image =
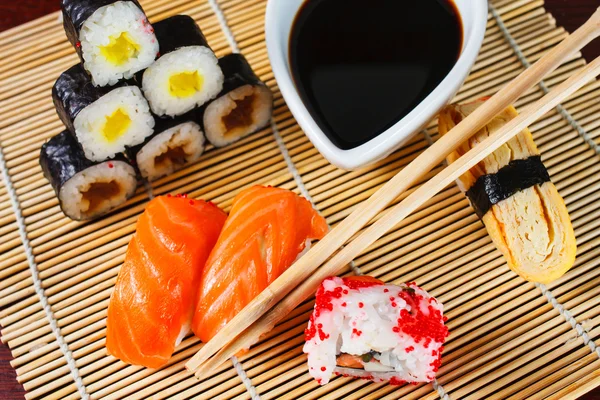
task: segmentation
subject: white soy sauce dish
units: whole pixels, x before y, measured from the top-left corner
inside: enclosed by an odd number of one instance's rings
[[[306,135],[325,158],[340,169],[353,170],[382,159],[404,144],[430,122],[455,95],[466,78],[477,56],[483,40],[487,21],[487,0],[373,0],[367,3],[361,0],[268,0],[265,26],[267,49],[276,81],[289,108]]]

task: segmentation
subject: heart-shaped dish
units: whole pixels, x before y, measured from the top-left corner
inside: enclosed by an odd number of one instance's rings
[[[387,129],[372,139],[356,147],[345,150],[338,147],[331,141],[314,120],[301,98],[293,79],[289,59],[289,39],[296,15],[306,0],[268,0],[265,27],[267,48],[273,71],[282,94],[292,113],[303,130],[322,155],[337,167],[350,170],[375,162],[385,157],[408,141],[413,135],[421,130],[455,95],[466,78],[477,56],[483,40],[487,21],[487,0],[453,0],[462,21],[463,35],[463,45],[458,59],[444,79],[429,94],[406,115]]]

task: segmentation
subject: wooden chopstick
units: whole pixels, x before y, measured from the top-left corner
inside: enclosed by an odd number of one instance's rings
[[[200,376],[213,369],[239,350],[252,344],[258,339],[259,335],[272,328],[276,322],[315,290],[322,279],[337,272],[369,245],[430,198],[529,124],[538,118],[595,76],[600,63],[598,58],[534,104],[492,136],[470,151],[414,192],[340,251],[321,268],[317,270],[331,255],[391,202],[439,163],[451,152],[494,117],[517,99],[524,92],[561,64],[564,59],[584,46],[600,34],[600,7],[588,21],[492,97],[420,155],[361,205],[251,302],[234,318],[185,365],[186,369]],[[287,295],[300,282],[305,282],[272,311],[261,317]],[[217,356],[204,364],[217,351]],[[260,322],[252,326],[260,317]]]
[[[509,122],[495,134],[489,137],[420,187],[391,209],[386,216],[377,221],[341,250],[322,267],[313,272],[311,276],[270,311],[197,369],[196,376],[202,376],[211,371],[242,349],[249,347],[257,341],[260,336],[271,329],[280,320],[317,289],[323,279],[338,272],[363,250],[453,181],[486,157],[507,141],[554,107],[600,73],[600,57],[599,57],[534,104],[528,107],[517,117]]]

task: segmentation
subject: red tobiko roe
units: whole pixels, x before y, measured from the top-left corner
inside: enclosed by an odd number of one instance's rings
[[[398,386],[402,385],[406,383],[406,381],[401,380],[395,377],[392,377],[389,382],[391,386]]]
[[[351,289],[356,290],[362,288],[366,288],[379,285],[384,285],[384,282],[380,280],[370,276],[362,275],[364,276],[354,276],[342,278],[344,285]]]

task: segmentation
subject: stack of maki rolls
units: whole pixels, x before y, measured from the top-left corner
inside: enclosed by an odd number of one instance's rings
[[[151,26],[139,3],[134,0],[117,1],[107,0],[62,0],[63,23],[67,37],[75,48],[85,69],[90,73],[92,81],[96,86],[114,85],[122,79],[132,78],[135,73],[148,67],[153,63],[159,51],[159,44]]]
[[[161,48],[161,55],[154,63],[145,70],[142,76],[142,86],[144,93],[150,104],[152,111],[159,116],[175,116],[180,115],[199,107],[215,97],[221,90],[223,86],[223,74],[217,60],[200,29],[191,17],[183,15],[179,15],[163,20],[153,25]]]
[[[92,218],[106,213],[124,202],[135,193],[137,182],[135,170],[121,154],[102,162],[95,162],[87,159],[76,141],[68,131],[64,131],[52,138],[42,146],[40,157],[40,164],[45,177],[49,181],[57,196],[62,210],[65,215],[74,220],[82,220]]]
[[[128,149],[128,154],[137,166],[142,177],[152,181],[170,174],[183,167],[198,160],[204,151],[205,139],[201,128],[195,121],[194,113],[188,113],[172,119],[157,119],[154,134],[142,144]]]
[[[67,129],[43,145],[39,163],[55,191],[65,216],[77,220],[93,218],[110,212],[132,196],[139,178],[151,181],[170,174],[198,160],[205,150],[205,129],[212,144],[221,147],[266,126],[272,114],[272,93],[256,76],[243,56],[235,54],[218,59],[195,21],[189,16],[177,15],[151,25],[137,0],[61,0],[64,28],[81,61],[61,74],[53,86],[52,95],[57,114]]]
[[[137,86],[121,84],[117,86],[107,87],[95,87],[81,64],[77,64],[66,71],[57,79],[52,91],[53,99],[58,115],[67,128],[75,135],[87,158],[93,161],[101,161],[114,156],[125,151],[126,147],[142,143],[144,139],[152,134],[155,123],[146,100]]]
[[[240,54],[230,54],[221,58],[219,62],[225,78],[222,91],[216,98],[204,108],[201,118],[208,139],[215,147],[221,147],[229,144],[267,125],[271,117],[273,100],[271,91],[255,74],[244,56]]]

